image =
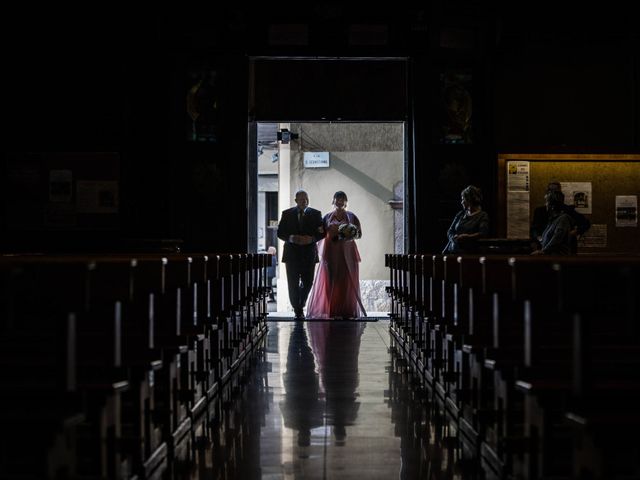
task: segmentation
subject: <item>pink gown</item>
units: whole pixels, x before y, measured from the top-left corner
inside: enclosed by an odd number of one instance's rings
[[[339,225],[343,223],[352,223],[360,229],[360,222],[356,215],[351,212],[345,212],[345,218],[341,221],[336,218],[336,211],[326,214],[322,221],[326,233],[324,239],[319,242],[319,250],[320,262],[315,274],[314,282],[307,305],[307,318],[313,319],[342,318],[354,318],[366,315],[362,306],[359,282],[359,264],[361,260],[355,240],[336,240]]]

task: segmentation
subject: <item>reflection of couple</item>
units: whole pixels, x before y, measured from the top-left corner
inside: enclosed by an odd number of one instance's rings
[[[344,445],[346,437],[346,427],[355,423],[359,407],[356,391],[359,383],[358,370],[358,360],[361,336],[366,324],[359,322],[310,322],[306,324],[307,330],[302,322],[295,322],[291,336],[287,359],[286,372],[283,376],[285,391],[285,399],[281,405],[285,426],[298,430],[298,446],[310,446],[311,430],[326,423],[333,427],[336,445]],[[323,407],[321,401],[323,396],[325,401],[324,420],[322,415]]]
[[[285,426],[298,430],[298,446],[309,446],[311,430],[323,424],[322,411],[319,401],[319,380],[315,368],[314,357],[310,348],[303,322],[295,322],[290,338],[287,358],[286,371],[283,375],[283,382],[286,395],[281,407]]]
[[[334,210],[321,218],[321,214],[318,210],[308,207],[309,201],[308,194],[300,189],[295,196],[295,207],[283,211],[278,230],[278,237],[285,242],[282,261],[286,266],[289,295],[296,319],[304,318],[303,309],[310,295],[307,315],[311,318],[354,318],[364,314],[360,295],[359,278],[359,268],[360,256],[354,240],[361,237],[360,221],[356,215],[346,210],[347,196],[343,191],[336,192],[333,199]],[[314,268],[319,259],[316,244],[320,239],[320,264],[314,279]]]

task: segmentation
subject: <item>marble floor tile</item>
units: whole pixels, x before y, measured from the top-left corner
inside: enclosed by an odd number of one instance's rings
[[[270,322],[267,337],[250,374],[242,380],[233,400],[227,403],[232,425],[217,434],[225,439],[224,448],[213,445],[201,456],[207,460],[207,468],[199,466],[190,478],[215,479],[412,479],[475,478],[462,472],[459,449],[440,439],[447,438],[446,422],[437,420],[438,412],[433,410],[426,393],[414,390],[417,384],[406,367],[394,355],[388,320],[370,322],[304,322],[286,321]]]

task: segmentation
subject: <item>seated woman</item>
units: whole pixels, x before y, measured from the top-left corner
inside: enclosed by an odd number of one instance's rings
[[[443,251],[442,254],[461,253],[473,253],[477,248],[477,239],[488,235],[489,231],[489,215],[481,209],[482,198],[482,194],[480,189],[471,184],[461,191],[461,202],[463,209],[456,214],[447,232],[448,242]]]
[[[564,195],[561,191],[553,190],[547,192],[545,196],[545,202],[549,217],[548,223],[542,234],[540,242],[540,248],[531,253],[533,255],[547,254],[552,255],[566,255],[570,254],[570,233],[573,227],[571,217],[564,211]]]
[[[347,196],[344,192],[339,191],[334,194],[333,200],[334,210],[323,217],[324,238],[319,244],[319,251],[320,261],[307,305],[307,318],[353,318],[366,315],[361,301],[359,281],[359,268],[360,256],[355,240],[361,237],[362,233],[359,218],[353,213],[346,210]]]

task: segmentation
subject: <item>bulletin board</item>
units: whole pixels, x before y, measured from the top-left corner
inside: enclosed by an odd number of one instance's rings
[[[640,253],[640,219],[638,215],[638,203],[640,199],[640,155],[613,154],[500,154],[498,158],[498,223],[496,227],[499,236],[506,238],[527,238],[534,209],[544,204],[544,195],[549,182],[561,182],[566,204],[574,201],[578,211],[590,220],[592,226],[579,243],[578,253],[602,254],[625,253]]]
[[[4,167],[7,174],[1,182],[5,205],[4,220],[6,229],[13,232],[38,231],[99,231],[118,230],[120,225],[119,209],[120,185],[120,154],[116,152],[13,152],[6,155]]]

